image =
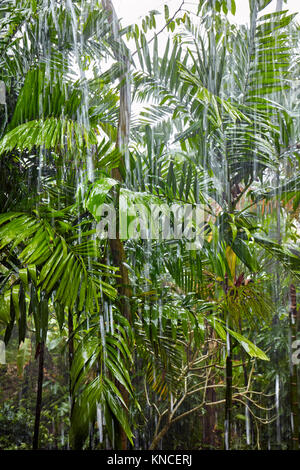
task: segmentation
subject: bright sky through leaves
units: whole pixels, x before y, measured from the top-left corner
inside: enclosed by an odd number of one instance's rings
[[[164,4],[168,4],[171,13],[176,11],[181,4],[181,0],[171,0],[167,1],[163,0],[114,0],[114,5],[119,17],[123,19],[123,25],[139,22],[140,18],[147,14],[151,10],[157,9],[157,10],[162,11]],[[248,0],[236,0],[237,10],[234,20],[238,23],[244,23],[249,21],[249,5]],[[300,0],[288,0],[288,1],[284,8],[289,9],[291,13],[295,12],[300,13]],[[194,0],[186,0],[184,9],[185,8],[190,11],[196,11],[198,2]],[[276,10],[276,1],[273,0],[269,6],[265,9],[265,13],[266,13]]]

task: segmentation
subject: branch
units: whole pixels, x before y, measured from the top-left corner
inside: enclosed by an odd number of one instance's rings
[[[185,2],[185,0],[182,0],[182,2],[181,4],[174,14],[164,26],[160,31],[156,34],[148,41],[148,46],[155,38],[156,37],[164,31],[167,27],[174,19],[177,15],[182,9],[183,6]],[[137,49],[137,50],[133,52],[132,57],[137,53],[139,49]]]

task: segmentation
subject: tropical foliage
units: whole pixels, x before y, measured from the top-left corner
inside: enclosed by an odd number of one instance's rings
[[[0,430],[11,435],[11,441],[0,437],[0,448],[152,449],[156,448],[235,449],[299,448],[299,376],[296,346],[300,315],[297,285],[300,278],[299,222],[299,105],[297,83],[299,72],[299,28],[295,16],[287,10],[264,13],[271,0],[249,1],[249,25],[237,25],[229,18],[236,13],[235,0],[198,0],[196,12],[187,11],[184,0],[174,15],[165,4],[163,30],[157,27],[160,12],[151,11],[140,23],[122,29],[110,0],[20,0],[4,0],[0,7],[1,90],[7,91],[0,100],[1,139],[0,144],[1,185],[0,244],[0,331],[7,350],[7,365],[1,365]],[[137,205],[151,215],[154,204],[162,214],[171,205],[201,207],[203,218],[200,225],[201,244],[193,244],[188,237],[142,237],[142,221],[135,225],[135,237],[122,237],[121,220],[132,223]],[[117,222],[113,238],[100,231],[105,222]],[[24,420],[29,422],[32,437],[22,431]],[[114,213],[104,218],[109,206]]]

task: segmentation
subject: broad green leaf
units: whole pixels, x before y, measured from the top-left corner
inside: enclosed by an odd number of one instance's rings
[[[98,222],[100,219],[99,210],[106,199],[107,195],[113,186],[119,184],[119,182],[111,178],[103,177],[94,183],[86,201],[86,207],[95,218]]]
[[[250,357],[255,357],[265,361],[269,361],[270,360],[266,354],[259,348],[250,341],[249,339],[242,335],[238,333],[233,331],[225,326],[223,327],[228,331],[231,336],[237,340],[239,344],[240,344]]]

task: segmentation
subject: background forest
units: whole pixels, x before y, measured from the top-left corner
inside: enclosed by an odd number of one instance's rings
[[[299,25],[280,0],[274,13],[263,13],[270,0],[250,0],[250,25],[237,25],[227,19],[236,12],[235,0],[197,0],[197,13],[191,13],[185,0],[175,12],[165,4],[161,12],[153,10],[138,24],[122,28],[111,0],[0,0],[0,338],[6,349],[6,360],[0,366],[0,449],[299,449],[300,273],[300,172],[300,86]],[[99,235],[99,208],[110,202],[120,214],[119,194],[123,193],[132,204],[201,204],[205,209],[202,247],[190,247],[188,239],[121,239],[118,228],[114,240]],[[157,27],[157,17],[164,18],[163,30]]]

